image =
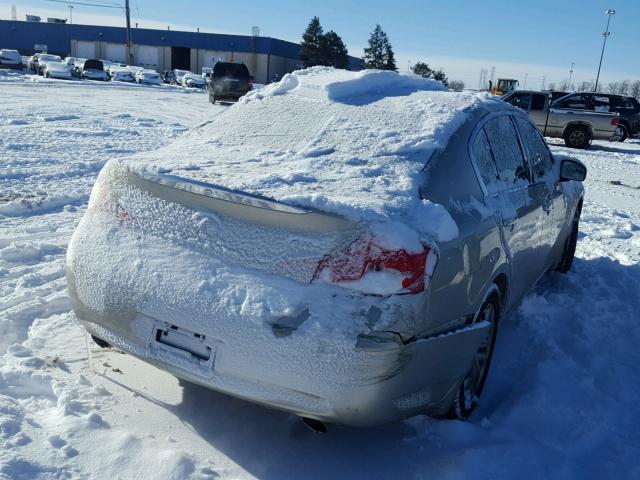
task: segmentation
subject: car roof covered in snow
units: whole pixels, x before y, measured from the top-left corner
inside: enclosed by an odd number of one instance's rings
[[[483,106],[491,110],[508,109],[509,105],[485,93],[448,92],[441,83],[414,75],[404,75],[393,72],[370,70],[352,72],[325,67],[314,67],[283,76],[282,80],[250,94],[209,123],[192,131],[171,145],[158,151],[145,153],[125,161],[133,169],[156,173],[169,172],[174,175],[272,198],[285,203],[339,214],[353,220],[409,225],[421,235],[427,233],[441,240],[449,240],[457,236],[457,229],[443,207],[419,199],[418,189],[425,181],[424,167],[434,151],[445,148],[452,134],[471,116],[474,110]],[[439,217],[441,222],[420,220]]]

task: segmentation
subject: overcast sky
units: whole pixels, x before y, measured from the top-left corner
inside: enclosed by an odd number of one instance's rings
[[[251,26],[259,26],[261,35],[299,42],[303,31],[312,15],[318,15],[325,30],[334,30],[343,38],[351,55],[360,56],[375,23],[380,23],[389,36],[396,53],[399,70],[406,71],[410,62],[424,61],[435,67],[444,68],[450,79],[461,79],[470,87],[477,87],[481,69],[496,69],[496,76],[507,76],[519,79],[523,88],[526,74],[528,87],[539,88],[545,76],[547,85],[568,77],[571,63],[575,62],[574,80],[578,82],[595,79],[606,21],[605,8],[615,8],[602,73],[603,82],[626,79],[640,79],[640,0],[547,0],[525,1],[493,0],[421,0],[374,0],[360,1],[348,0],[296,1],[292,0],[186,1],[131,0],[133,21],[142,27],[193,30],[200,26],[201,31],[227,33],[251,34]],[[124,25],[124,16],[120,10],[74,5],[73,23]],[[68,18],[69,10],[65,5],[45,0],[15,1],[19,20],[27,13]],[[0,2],[0,18],[11,19],[11,3]],[[120,4],[125,0],[101,1],[96,3]]]

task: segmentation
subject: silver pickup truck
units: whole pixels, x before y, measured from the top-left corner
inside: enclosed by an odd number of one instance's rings
[[[526,111],[544,136],[551,137],[563,138],[567,146],[573,148],[586,148],[593,139],[614,141],[618,138],[619,115],[615,113],[606,113],[591,111],[574,110],[562,103],[563,97],[552,103],[550,92],[526,90],[517,90],[500,97],[505,101]]]

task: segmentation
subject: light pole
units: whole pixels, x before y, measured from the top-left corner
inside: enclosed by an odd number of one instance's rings
[[[570,89],[571,91],[571,85],[572,75],[574,71],[573,69],[574,69],[575,64],[576,63],[572,62],[571,65],[569,78],[567,87],[569,91]]]
[[[73,5],[68,5],[69,13],[69,23],[72,24],[72,15]]]
[[[606,30],[603,34],[604,39],[603,44],[599,65],[595,85],[594,92],[597,92],[602,63],[607,40],[610,34],[609,29],[611,17],[617,13],[614,9],[608,9],[604,12],[608,17],[607,23]]]

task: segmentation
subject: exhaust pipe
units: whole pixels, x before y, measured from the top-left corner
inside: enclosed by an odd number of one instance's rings
[[[323,433],[321,434],[327,433],[327,426],[322,422],[318,420],[305,417],[303,417],[303,422],[309,429],[315,433]]]

